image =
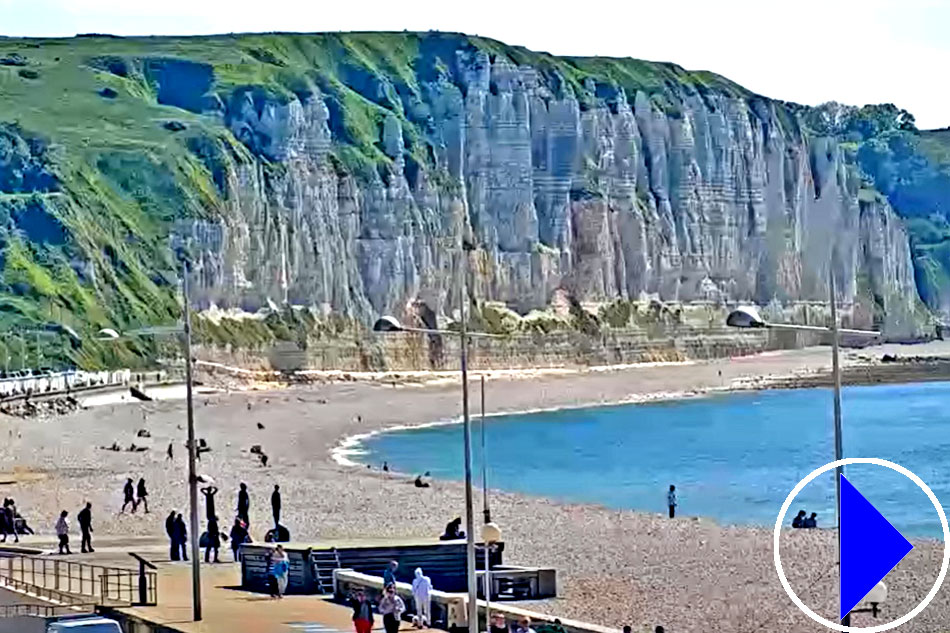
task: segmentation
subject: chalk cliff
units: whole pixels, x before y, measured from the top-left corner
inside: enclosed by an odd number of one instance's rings
[[[196,263],[195,299],[201,306],[252,311],[287,303],[367,322],[382,313],[404,314],[411,303],[436,316],[451,315],[458,305],[461,242],[469,245],[469,293],[474,300],[502,302],[520,314],[549,306],[558,291],[586,304],[654,298],[664,301],[752,301],[761,304],[827,300],[829,266],[835,270],[839,299],[855,321],[903,337],[925,328],[907,231],[901,220],[835,134],[821,135],[802,123],[802,108],[767,99],[714,74],[630,59],[560,58],[462,34],[239,35],[213,38],[83,39],[4,42],[39,75],[13,91],[0,87],[1,118],[8,120],[5,166],[53,165],[54,180],[27,186],[24,179],[0,178],[0,206],[9,209],[4,243],[31,267],[75,276],[78,291],[66,280],[42,299],[93,316],[92,323],[157,321],[174,313],[175,275],[167,236],[185,237]],[[63,81],[67,72],[80,78],[67,87],[99,117],[82,137],[57,108],[78,107],[52,103],[42,115],[25,109],[37,82]],[[68,267],[53,265],[24,225],[23,196],[32,194],[30,213],[61,228]],[[70,298],[70,292],[106,306],[109,316]],[[21,297],[34,294],[7,281],[6,294]],[[104,289],[104,278],[123,285],[121,292]]]

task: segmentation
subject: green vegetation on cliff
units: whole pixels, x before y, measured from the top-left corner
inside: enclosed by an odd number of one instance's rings
[[[430,130],[434,115],[424,92],[435,82],[463,95],[468,82],[456,59],[480,56],[533,67],[557,96],[575,96],[583,110],[599,104],[616,109],[622,89],[629,101],[639,91],[669,117],[679,117],[682,95],[724,94],[749,101],[753,109],[768,101],[713,73],[688,71],[675,65],[628,59],[560,58],[482,38],[440,33],[352,33],[344,34],[270,34],[156,38],[0,39],[0,268],[0,329],[57,331],[50,324],[64,324],[84,336],[82,345],[56,335],[42,336],[45,357],[93,366],[115,361],[130,362],[148,352],[152,344],[144,341],[114,345],[94,341],[94,333],[105,326],[121,330],[173,321],[179,314],[176,261],[169,245],[172,230],[180,220],[219,217],[230,196],[225,167],[260,161],[266,174],[279,174],[281,157],[269,154],[269,139],[232,134],[229,118],[246,101],[259,111],[268,103],[307,102],[319,95],[327,108],[331,135],[330,161],[339,174],[385,181],[393,171],[393,159],[387,155],[382,132],[387,117],[396,117],[401,125],[407,179],[424,170],[443,187],[457,186],[435,163]],[[925,298],[941,304],[950,292],[950,214],[945,195],[950,152],[947,133],[918,133],[905,115],[886,112],[852,117],[852,124],[820,130],[852,143],[868,187],[884,193],[899,212],[910,218],[919,280]],[[297,340],[300,330],[324,328],[303,318],[285,317],[259,321],[199,323],[198,335],[213,343],[262,344],[273,339]],[[774,105],[787,134],[798,134],[800,116],[817,134],[822,123],[820,111]],[[534,317],[524,328],[547,322]]]

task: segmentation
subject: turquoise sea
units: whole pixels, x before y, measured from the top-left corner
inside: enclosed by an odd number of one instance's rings
[[[489,418],[486,427],[487,460],[489,487],[570,501],[652,512],[665,512],[665,493],[670,483],[677,486],[681,514],[711,517],[723,524],[773,525],[784,498],[806,474],[834,459],[831,391],[824,388],[751,392],[672,402],[576,409]],[[913,471],[931,487],[942,504],[950,503],[950,382],[849,387],[842,392],[845,457],[878,457],[893,461]],[[387,460],[393,470],[413,474],[430,471],[434,478],[463,479],[462,425],[444,425],[379,434],[365,440],[363,462],[378,465]],[[848,466],[846,476],[897,528],[909,536],[940,536],[940,523],[933,505],[915,484],[898,473],[873,465]],[[808,485],[794,502],[787,522],[799,508],[819,513],[819,526],[834,524],[833,475],[829,472]],[[481,480],[480,425],[477,415],[472,422],[477,485]]]

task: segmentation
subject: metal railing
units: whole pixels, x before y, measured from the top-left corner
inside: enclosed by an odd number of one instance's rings
[[[5,585],[32,593],[43,592],[67,597],[68,601],[75,602],[75,597],[94,598],[104,604],[157,605],[157,572],[101,566],[86,563],[28,556],[17,556],[0,559],[0,586]],[[56,596],[48,595],[51,599],[60,600]]]
[[[0,618],[5,618],[21,616],[27,616],[48,617],[64,615],[87,612],[94,612],[96,604],[92,603],[80,603],[59,605],[47,604],[35,604],[21,603],[23,604],[0,605]]]

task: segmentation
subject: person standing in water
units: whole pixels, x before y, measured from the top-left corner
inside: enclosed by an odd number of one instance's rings
[[[92,553],[95,551],[91,544],[91,534],[93,530],[91,523],[92,519],[91,512],[92,504],[88,501],[85,506],[77,515],[77,521],[80,527],[81,533],[81,553]]]
[[[675,485],[670,484],[669,489],[667,496],[667,501],[669,512],[669,518],[675,518],[675,509],[677,505],[677,499],[675,489]]]
[[[272,510],[275,527],[279,525],[280,520],[281,506],[282,505],[281,501],[280,486],[275,484],[271,497]]]
[[[135,496],[134,498],[135,490],[132,478],[128,478],[123,488],[124,501],[120,511],[120,513],[124,513],[127,506],[131,505],[131,510],[134,514],[136,507]]]

